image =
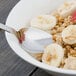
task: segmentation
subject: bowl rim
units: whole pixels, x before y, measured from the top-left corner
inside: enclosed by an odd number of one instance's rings
[[[53,72],[64,74],[65,74],[69,75],[67,74],[76,75],[76,71],[74,70],[69,70],[58,68],[51,66],[48,65],[43,63],[36,60],[26,52],[20,47],[18,46],[13,45],[15,44],[10,43],[10,40],[9,40],[11,36],[9,33],[5,32],[5,36],[7,41],[9,45],[13,50],[16,54],[24,60],[31,64],[43,69],[48,71]],[[6,25],[7,23],[7,21],[9,16],[13,9],[15,9],[17,5],[21,3],[21,1],[24,1],[22,0],[18,2],[11,11],[8,16],[6,20]],[[17,50],[17,51],[16,52],[16,50]]]

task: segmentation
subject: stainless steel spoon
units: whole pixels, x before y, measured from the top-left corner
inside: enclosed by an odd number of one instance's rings
[[[15,35],[18,39],[22,37],[24,34],[25,40],[23,40],[23,42],[21,44],[22,48],[28,52],[33,53],[39,53],[43,52],[45,46],[46,46],[52,43],[53,42],[52,37],[51,35],[41,30],[34,28],[31,27],[27,29],[28,28],[23,28],[18,31],[17,31],[14,29],[1,23],[0,22],[0,27],[1,29],[6,31],[10,33]]]

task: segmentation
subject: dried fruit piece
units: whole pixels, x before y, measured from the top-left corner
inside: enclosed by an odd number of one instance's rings
[[[22,43],[25,39],[25,34],[23,34],[19,39],[19,43]]]
[[[76,22],[76,11],[74,11],[72,15],[71,20],[72,22]]]

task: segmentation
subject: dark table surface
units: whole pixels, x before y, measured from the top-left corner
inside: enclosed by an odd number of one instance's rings
[[[16,55],[9,46],[6,40],[5,35],[3,31],[0,31],[0,76],[52,76],[48,74],[42,70],[26,62]],[[0,0],[0,22],[5,24],[7,17],[12,8],[16,5],[17,2],[19,2],[19,0]]]

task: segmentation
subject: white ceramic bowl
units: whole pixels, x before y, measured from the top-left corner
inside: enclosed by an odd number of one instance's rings
[[[11,27],[15,28],[17,31],[20,27],[21,28],[27,25],[28,25],[28,24],[33,17],[41,14],[49,13],[55,9],[60,5],[62,4],[60,3],[62,3],[66,0],[21,0],[12,10],[7,19],[6,24]],[[16,37],[13,35],[6,32],[6,34],[5,32],[6,38],[10,46],[14,51],[17,55],[18,55],[23,59],[28,62],[38,67],[43,69],[44,70],[45,70],[51,74],[58,76],[65,76],[63,75],[68,76],[76,76],[76,71],[70,70],[66,70],[58,68],[53,67],[42,63],[36,60],[32,57],[24,50],[21,48]]]

